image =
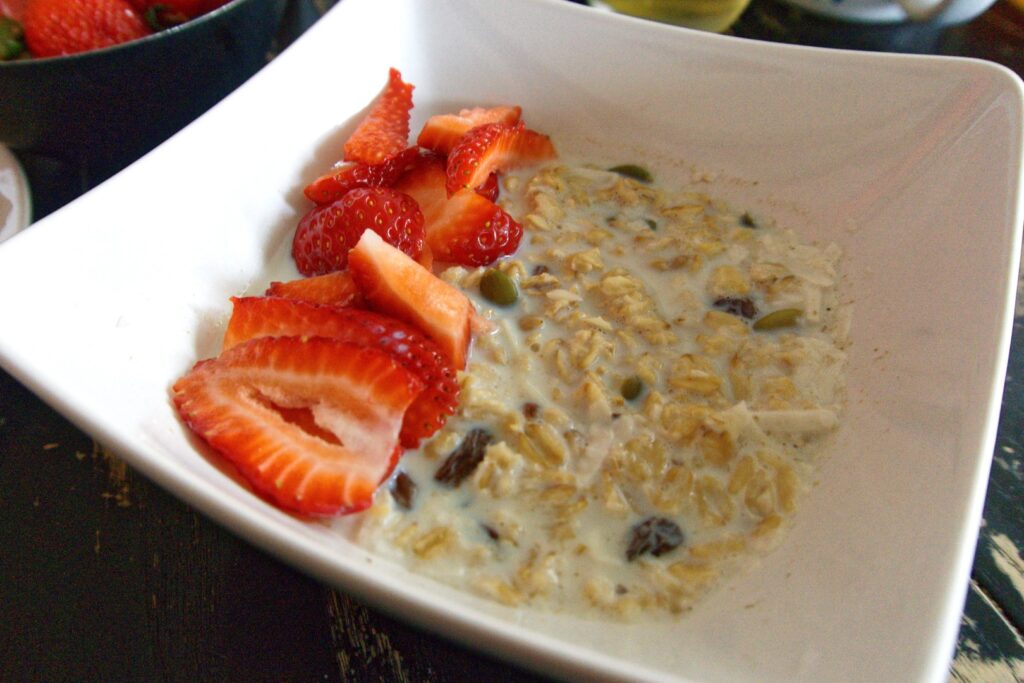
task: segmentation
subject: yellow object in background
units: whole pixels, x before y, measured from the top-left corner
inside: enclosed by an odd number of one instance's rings
[[[605,7],[624,14],[714,32],[720,32],[728,29],[748,5],[750,0],[591,0],[592,6]]]

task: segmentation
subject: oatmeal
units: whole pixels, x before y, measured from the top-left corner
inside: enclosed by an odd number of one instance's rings
[[[503,202],[522,219],[525,234],[518,252],[489,268],[451,267],[440,276],[470,296],[494,330],[478,336],[461,384],[461,408],[435,437],[402,458],[398,473],[359,522],[358,541],[425,574],[508,605],[629,616],[640,611],[674,613],[685,610],[722,579],[772,547],[793,519],[801,493],[810,486],[823,443],[838,424],[843,391],[845,329],[836,294],[838,247],[809,246],[792,233],[696,192],[667,190],[620,173],[559,164],[545,167],[531,177],[507,177]]]

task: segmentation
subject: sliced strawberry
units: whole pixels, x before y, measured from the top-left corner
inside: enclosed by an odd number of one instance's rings
[[[415,326],[436,342],[458,371],[465,367],[470,339],[470,324],[474,311],[472,304],[464,294],[435,276],[418,263],[385,242],[375,232],[367,231],[350,253],[350,271],[371,307]]]
[[[282,282],[272,282],[266,291],[266,295],[327,305],[342,306],[356,306],[360,303],[361,295],[350,274],[346,271],[335,271],[323,275]]]
[[[412,95],[414,86],[403,82],[399,71],[393,68],[389,71],[389,79],[383,91],[371,106],[370,110],[344,145],[344,160],[372,164],[381,164],[389,157],[396,155],[408,147],[410,113],[413,106]]]
[[[419,264],[429,271],[432,271],[434,261],[433,252],[425,242],[423,251],[418,261]]]
[[[304,188],[304,193],[307,198],[320,205],[327,204],[340,199],[350,190],[362,187],[390,187],[405,172],[415,165],[420,155],[419,148],[409,147],[395,155],[387,158],[381,163],[372,165],[356,162],[347,162],[335,167],[312,182]]]
[[[463,109],[457,114],[436,115],[429,118],[418,136],[417,142],[419,146],[445,155],[449,153],[462,136],[473,128],[490,123],[498,123],[510,125],[518,123],[521,115],[521,107],[499,106],[487,109],[483,108]]]
[[[514,253],[518,247],[522,236],[522,227],[502,209],[481,194],[467,189],[460,190],[449,198],[446,189],[446,174],[443,160],[425,160],[399,180],[396,187],[416,201],[424,215],[427,245],[435,260],[471,266],[488,265],[500,257]]]
[[[370,506],[375,489],[391,473],[399,453],[398,436],[405,411],[422,389],[422,382],[385,352],[325,338],[263,337],[237,346],[210,360],[200,362],[173,386],[173,400],[181,417],[192,430],[233,463],[254,489],[285,509],[307,515],[323,516],[358,511]]]
[[[390,243],[414,258],[418,258],[423,248],[424,240],[423,216],[415,201],[407,195],[389,188],[358,188],[349,191],[341,199],[326,205],[314,207],[300,221],[293,239],[292,254],[299,271],[306,276],[319,275],[346,268],[349,251],[365,230],[375,231]]]
[[[414,327],[385,315],[362,310],[339,308],[270,297],[232,298],[233,311],[222,346],[226,350],[255,337],[270,336],[308,336],[327,337],[367,347],[378,348],[388,353],[403,367],[414,373],[423,381],[425,388],[409,407],[404,416],[400,437],[402,445],[409,448],[415,447],[420,439],[433,435],[455,411],[458,404],[459,388],[451,362],[435,343]]]
[[[443,214],[430,226],[429,243],[433,255],[436,260],[471,266],[489,265],[501,257],[514,253],[518,248],[522,235],[522,226],[500,207],[474,191],[464,189],[454,194],[445,204]]]
[[[443,209],[443,205],[447,201],[446,182],[446,159],[439,156],[424,156],[416,166],[401,176],[393,188],[411,197],[415,200],[424,216],[425,225],[429,225],[432,221]]]
[[[483,125],[473,129],[464,135],[448,155],[447,170],[447,189],[449,196],[462,188],[476,188],[481,186],[492,172],[501,172],[520,166],[541,162],[556,157],[556,151],[548,136],[526,129],[523,122],[512,125],[497,123]]]
[[[475,189],[476,192],[487,199],[492,202],[497,202],[500,190],[498,176],[496,173],[491,173],[483,184]]]

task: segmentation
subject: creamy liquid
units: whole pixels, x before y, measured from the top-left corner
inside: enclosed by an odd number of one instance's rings
[[[383,489],[359,522],[358,541],[425,574],[506,604],[619,616],[684,611],[723,578],[773,546],[795,513],[799,494],[809,486],[820,446],[838,423],[843,388],[845,323],[835,293],[838,248],[803,245],[796,236],[694,192],[668,192],[601,170],[553,165],[530,180],[514,176],[503,189],[503,204],[523,222],[525,233],[519,252],[495,265],[519,284],[519,299],[512,306],[498,307],[479,296],[479,281],[485,269],[451,268],[441,276],[467,293],[495,329],[477,339],[465,374],[460,412],[422,449],[405,454],[398,469],[417,487],[409,510]],[[482,461],[458,487],[434,480],[439,468],[471,429],[485,429],[493,438]],[[755,331],[754,321],[783,308],[801,312],[793,327]],[[639,378],[641,394],[629,401],[622,395],[623,383]],[[758,311],[746,318],[736,308],[744,298]],[[670,533],[642,535],[645,522]]]

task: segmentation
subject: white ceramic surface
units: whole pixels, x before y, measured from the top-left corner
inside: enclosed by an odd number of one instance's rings
[[[27,180],[19,162],[6,146],[0,145],[0,242],[5,241],[29,225],[31,218],[31,203]]]
[[[1021,235],[1022,93],[1020,81],[999,67],[979,62],[801,49],[686,31],[547,0],[493,1],[346,0],[249,83],[134,166],[0,246],[0,364],[140,471],[254,543],[325,580],[431,629],[556,675],[627,680],[724,681],[944,681],[957,632],[987,480],[1006,359]],[[428,114],[474,104],[518,103],[532,126],[551,134],[565,154],[622,161],[645,161],[668,172],[700,168],[719,174],[710,190],[785,222],[812,238],[838,241],[846,251],[844,290],[855,308],[848,412],[830,458],[780,550],[676,622],[631,625],[581,620],[495,606],[409,574],[354,547],[326,526],[299,522],[255,498],[200,453],[172,413],[168,386],[199,357],[216,354],[230,295],[257,290],[281,264],[297,218],[306,208],[300,188],[334,160],[355,118],[379,90],[391,65],[416,85],[415,131]],[[166,202],[168,185],[181,200]]]

